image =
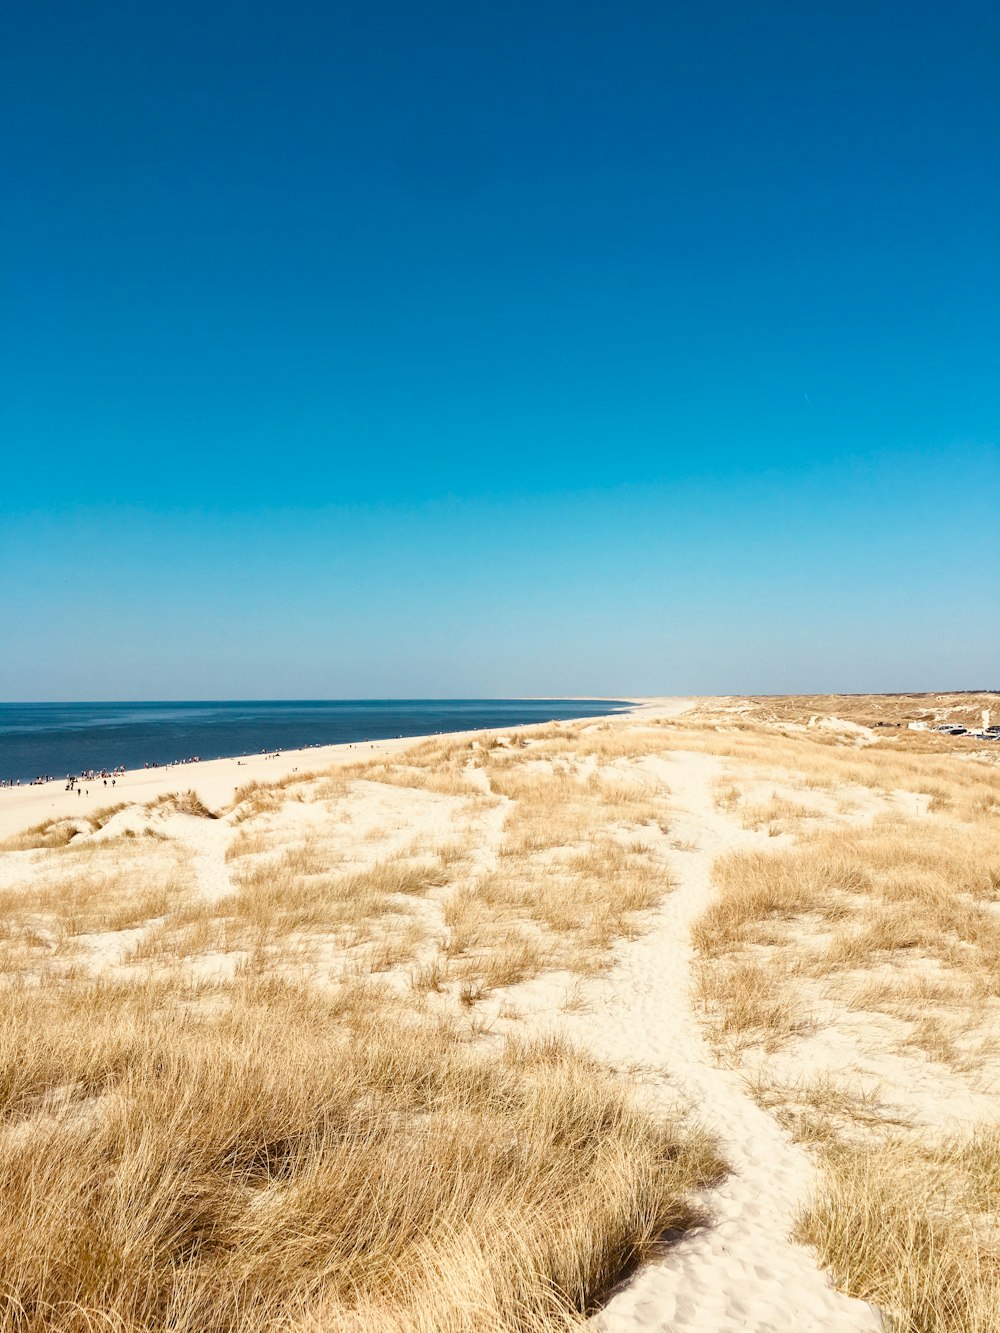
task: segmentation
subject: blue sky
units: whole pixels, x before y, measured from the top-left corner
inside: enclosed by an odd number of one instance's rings
[[[863,690],[997,686],[1000,468],[998,10],[991,4],[530,4],[52,3],[41,0],[6,16],[0,114],[5,205],[0,215],[0,624],[0,698],[298,697]]]

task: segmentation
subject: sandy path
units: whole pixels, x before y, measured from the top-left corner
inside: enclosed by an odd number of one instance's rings
[[[691,1003],[690,926],[711,900],[710,870],[713,857],[730,847],[755,843],[761,836],[738,829],[733,820],[714,809],[712,784],[723,768],[713,756],[684,753],[669,761],[647,760],[643,766],[662,777],[673,791],[673,839],[695,844],[695,850],[673,852],[672,863],[678,886],[665,898],[653,930],[620,949],[618,966],[590,988],[591,1012],[564,1018],[574,1038],[617,1067],[642,1064],[644,1093],[665,1111],[686,1101],[719,1140],[721,1152],[734,1169],[725,1181],[702,1197],[712,1225],[691,1232],[662,1257],[641,1269],[591,1322],[596,1332],[731,1333],[842,1333],[881,1330],[881,1318],[867,1305],[835,1291],[809,1251],[788,1241],[799,1209],[807,1202],[815,1174],[809,1159],[772,1117],[750,1100],[736,1074],[716,1067]]]
[[[208,903],[215,903],[230,894],[233,888],[228,865],[225,859],[226,850],[233,836],[233,829],[227,822],[180,814],[172,817],[164,823],[164,829],[170,836],[191,852],[191,868],[197,894]]]

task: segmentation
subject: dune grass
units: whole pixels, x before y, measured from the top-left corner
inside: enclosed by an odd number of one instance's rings
[[[866,825],[818,833],[790,849],[735,852],[714,867],[719,896],[694,927],[693,939],[702,956],[702,991],[718,995],[721,1008],[733,1010],[733,977],[746,970],[748,950],[766,949],[768,972],[783,979],[785,992],[793,994],[797,978],[822,978],[830,988],[858,1008],[859,987],[872,1007],[917,1021],[926,1014],[927,986],[914,988],[913,965],[932,964],[953,984],[950,994],[964,1014],[977,996],[983,1002],[1000,989],[1000,914],[994,909],[1000,894],[1000,833],[987,821],[961,825],[932,818],[918,821],[881,817]],[[895,980],[882,980],[874,991],[864,973],[895,961]],[[767,1029],[742,1019],[747,1034]],[[734,1031],[735,1013],[730,1011],[721,1021]]]
[[[209,819],[219,819],[219,812],[211,810],[193,789],[181,792],[171,792],[147,802],[144,808],[147,812],[158,812],[169,815],[174,813]]]
[[[607,965],[614,941],[632,936],[672,882],[656,843],[667,823],[662,785],[573,757],[566,729],[543,728],[518,738],[439,738],[416,745],[391,762],[380,758],[308,778],[240,789],[227,817],[234,830],[224,854],[234,890],[200,907],[184,902],[133,948],[134,961],[232,951],[269,951],[276,961],[294,945],[300,959],[312,943],[326,954],[340,949],[345,967],[392,955],[414,975],[439,977],[465,1004],[554,968],[591,972]],[[398,819],[400,804],[438,830],[402,844],[391,826],[352,831],[374,800],[387,820]],[[291,802],[322,806],[323,814],[304,839],[289,846],[285,818]],[[405,950],[392,936],[408,938]]]
[[[34,976],[51,961],[71,957],[83,964],[106,936],[141,927],[189,902],[192,884],[189,857],[184,847],[156,839],[122,837],[87,842],[76,841],[50,848],[46,859],[0,890],[0,973]]]
[[[201,987],[171,982],[45,984],[6,990],[0,1025],[0,1242],[5,1258],[0,1329],[266,1330],[282,1326],[521,1331],[573,1327],[618,1277],[654,1247],[661,1232],[690,1223],[687,1193],[716,1176],[721,1166],[706,1139],[652,1123],[600,1069],[557,1041],[478,1048],[456,1022],[422,1020],[370,984],[323,997],[310,987],[246,981]]]
[[[90,834],[99,830],[116,814],[125,807],[125,803],[117,803],[92,812],[87,815],[54,818],[40,823],[0,841],[0,852],[24,850],[50,849],[66,846],[80,833]]]
[[[815,1247],[820,1258],[842,1288],[877,1304],[901,1333],[993,1333],[1000,1309],[1000,1246],[996,1242],[994,1212],[1000,1193],[1000,1134],[994,1129],[964,1138],[916,1146],[911,1136],[881,1138],[875,1151],[871,1144],[838,1139],[823,1146],[820,1157],[824,1170],[819,1194],[799,1224],[799,1239]]]

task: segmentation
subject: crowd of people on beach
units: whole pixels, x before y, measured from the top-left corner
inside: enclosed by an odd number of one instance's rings
[[[109,769],[86,769],[79,774],[67,774],[64,779],[66,792],[90,782],[96,783],[101,780],[106,788],[109,782],[115,787],[118,778],[125,776],[126,769],[124,765]],[[29,782],[24,782],[19,778],[8,778],[0,779],[0,789],[16,789],[25,786],[40,786],[57,780],[53,775],[37,775]]]
[[[65,791],[76,790],[79,795],[89,795],[89,783],[103,782],[104,786],[116,786],[117,780],[125,775],[126,767],[122,765],[111,769],[87,769],[78,774],[67,774],[65,778]],[[51,775],[37,775],[30,782],[12,778],[0,779],[0,789],[19,788],[44,784],[57,780]],[[168,768],[202,761],[200,755],[187,758],[168,761],[162,764],[148,761],[143,764],[143,770]],[[259,757],[274,759],[282,758],[282,751],[278,749],[271,751],[261,749]],[[322,742],[309,742],[300,748],[319,748]],[[244,766],[249,756],[244,752],[244,758],[235,760],[238,766]],[[347,748],[352,748],[361,743],[350,743]],[[364,744],[369,744],[369,739],[365,737]]]
[[[110,768],[91,768],[83,770],[78,774],[71,773],[65,775],[64,790],[69,791],[75,790],[83,794],[89,794],[88,783],[101,783],[105,786],[116,786],[118,779],[124,777],[126,770],[125,764]],[[57,780],[52,774],[37,775],[29,781],[18,778],[0,778],[0,789],[16,789],[29,786],[40,786]],[[169,761],[163,764],[148,761],[143,764],[143,769],[148,770],[173,767],[179,765],[200,762],[201,756],[192,756],[188,758]]]
[[[125,775],[125,766],[123,765],[110,770],[104,769],[96,770],[92,769],[86,770],[79,775],[67,774],[65,790],[70,791],[76,789],[78,795],[89,794],[89,788],[83,784],[101,781],[106,789],[110,778],[112,788],[116,785],[118,778]]]

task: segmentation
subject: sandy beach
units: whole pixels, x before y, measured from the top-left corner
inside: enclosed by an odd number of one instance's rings
[[[123,1327],[238,1328],[234,1292],[254,1292],[256,1327],[383,1330],[564,1329],[590,1322],[596,1333],[916,1329],[929,1301],[951,1311],[935,1328],[981,1330],[999,1292],[989,1195],[999,1149],[1000,1029],[992,978],[1000,974],[1000,927],[995,908],[1000,768],[988,753],[961,754],[936,734],[894,726],[918,709],[945,717],[980,706],[979,699],[909,700],[637,700],[634,713],[523,728],[341,746],[143,771],[87,798],[42,787],[0,792],[0,874],[10,1087],[0,1169],[25,1184],[2,1239],[18,1300],[68,1301],[124,1319]],[[133,1286],[109,1284],[118,1250],[66,1263],[81,1190],[96,1200],[88,1228],[131,1226],[129,1253],[164,1257]],[[376,1212],[410,1218],[356,1247],[365,1221],[343,1163],[352,1151]],[[195,1263],[177,1207],[193,1189],[218,1242]],[[203,1146],[166,1186],[148,1161],[170,1161],[172,1134]],[[129,1126],[166,1117],[139,1160]],[[297,1145],[261,1175],[261,1143]],[[929,1249],[902,1221],[916,1216],[935,1233]],[[303,1240],[294,1260],[278,1257],[290,1226]],[[91,1158],[81,1132],[100,1126]]]
[[[129,770],[112,785],[109,778],[106,786],[101,778],[80,784],[87,794],[67,791],[64,779],[0,789],[0,838],[43,820],[83,814],[120,801],[146,802],[180,789],[194,789],[209,806],[229,805],[237,788],[252,781],[274,782],[300,772],[356,761],[363,750],[366,755],[397,753],[420,738],[403,738],[283,751],[275,755],[252,755]]]

